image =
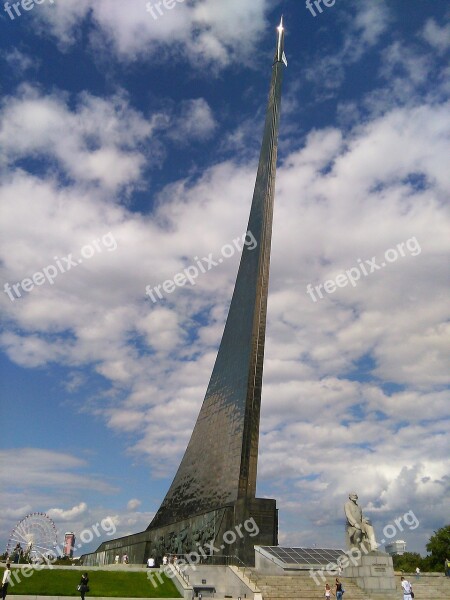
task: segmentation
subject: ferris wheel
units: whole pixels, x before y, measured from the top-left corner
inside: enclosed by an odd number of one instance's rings
[[[12,531],[9,538],[6,551],[9,556],[13,555],[16,553],[22,554],[29,559],[33,558],[38,560],[50,553],[54,556],[57,543],[57,531],[54,522],[45,513],[35,512],[27,515],[21,520],[17,524]]]

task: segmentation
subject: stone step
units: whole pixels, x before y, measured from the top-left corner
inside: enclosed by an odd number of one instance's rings
[[[319,600],[325,598],[323,593],[313,595],[312,594],[306,595],[297,595],[295,594],[287,596],[286,595],[268,594],[262,593],[263,600],[300,600],[298,599],[307,600]],[[370,596],[364,595],[356,596],[350,595],[349,597],[353,600],[357,598],[361,600],[371,600]],[[398,596],[394,596],[395,600],[398,600]],[[334,596],[331,597],[334,599]]]
[[[287,597],[296,596],[298,597],[317,596],[321,597],[324,596],[324,590],[282,590],[274,589],[260,588],[260,592],[268,596],[275,595],[282,595]],[[352,590],[346,590],[346,596],[352,596],[353,598],[366,596],[367,594],[362,590],[355,592]]]
[[[264,575],[254,571],[249,574],[262,594],[263,600],[324,600],[324,584],[319,585],[309,576],[309,572],[300,572],[290,575]],[[409,576],[408,578],[416,593],[416,600],[450,600],[450,579],[443,576],[421,576],[419,580]],[[354,582],[342,577],[340,578],[346,591],[344,598],[351,600],[401,600],[402,596],[400,577],[396,576],[397,588],[395,592],[384,593],[369,593],[358,587]],[[328,581],[332,587],[334,583],[333,577]]]
[[[315,597],[324,597],[324,590],[305,591],[299,590],[286,591],[280,590],[276,590],[272,589],[270,590],[264,588],[260,590],[264,597],[280,596],[289,597],[297,597],[297,598],[314,596]],[[346,590],[345,596],[355,598],[366,597],[367,595],[362,589],[356,593],[351,590]]]
[[[312,588],[305,589],[298,585],[296,586],[259,586],[264,600],[316,600],[324,598],[324,587],[320,586],[315,586]],[[369,600],[367,594],[355,585],[346,585],[345,588],[347,597],[353,600]],[[397,596],[394,600],[398,600]]]

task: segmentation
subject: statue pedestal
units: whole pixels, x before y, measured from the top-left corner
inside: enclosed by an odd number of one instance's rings
[[[393,566],[392,557],[383,552],[377,551],[371,551],[367,554],[363,555],[359,558],[352,558],[349,566],[346,566],[342,573],[343,577],[352,578],[357,585],[367,591],[375,592],[392,592],[396,590],[396,584]]]

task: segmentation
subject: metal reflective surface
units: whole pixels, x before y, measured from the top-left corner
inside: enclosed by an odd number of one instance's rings
[[[277,155],[277,142],[283,69],[283,62],[275,61],[273,68],[261,153],[248,226],[248,243],[244,247],[228,316],[215,365],[199,415],[186,451],[169,491],[148,529],[172,523],[192,515],[221,507],[242,498],[255,498],[257,467],[260,411],[266,320],[274,192]],[[252,249],[251,235],[256,241],[256,247]]]

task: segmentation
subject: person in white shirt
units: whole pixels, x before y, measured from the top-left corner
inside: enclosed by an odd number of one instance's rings
[[[149,557],[147,561],[147,568],[154,568],[155,566],[155,559],[153,557]]]
[[[403,594],[404,600],[411,600],[412,596],[411,594],[412,592],[412,587],[409,581],[407,580],[402,576],[401,579],[401,585],[403,590]]]
[[[5,600],[7,593],[8,586],[10,582],[11,578],[11,576],[10,563],[7,563],[6,568],[3,574],[2,585],[2,590],[1,588],[2,595],[2,599]]]

